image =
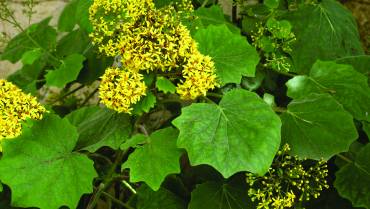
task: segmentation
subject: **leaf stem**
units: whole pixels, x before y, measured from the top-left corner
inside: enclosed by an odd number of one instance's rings
[[[86,105],[89,100],[96,94],[99,89],[99,87],[97,87],[94,91],[89,94],[82,103],[81,106],[82,106]]]
[[[350,159],[341,154],[337,154],[338,157],[345,161],[349,163],[355,163]]]
[[[125,180],[120,181],[122,182],[124,186],[128,188],[133,194],[137,194],[137,191]]]
[[[206,102],[207,100],[207,103],[216,104],[214,101],[205,96],[201,98],[203,98]]]
[[[117,167],[121,162],[126,152],[121,151],[119,150],[117,154],[117,156],[114,163],[111,167],[104,179],[100,184],[97,191],[90,200],[86,209],[94,209],[95,205],[96,207],[97,202],[104,191],[106,189],[111,185],[114,179],[113,173],[114,174]]]
[[[208,4],[209,0],[204,0],[201,6],[202,7],[204,7]]]
[[[108,193],[103,191],[102,190],[102,195],[107,196],[105,197],[109,198],[115,203],[128,209],[134,209],[134,208],[127,204],[119,200]]]
[[[223,96],[223,94],[216,93],[212,92],[207,92],[207,96],[219,98],[222,98]]]
[[[283,113],[287,111],[287,109],[282,107],[273,107],[273,109],[274,111],[279,113]]]

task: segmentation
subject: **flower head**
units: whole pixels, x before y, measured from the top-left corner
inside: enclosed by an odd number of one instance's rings
[[[143,76],[136,72],[120,70],[119,68],[108,68],[105,73],[102,77],[102,80],[99,88],[101,103],[105,104],[109,108],[116,110],[118,112],[122,112],[129,113],[133,110],[131,106],[139,101],[146,93],[146,86],[143,81]]]
[[[217,79],[215,73],[215,69],[214,64],[210,57],[203,55],[196,51],[190,56],[188,61],[183,67],[182,75],[185,80],[180,83],[177,87],[177,92],[181,97],[181,98],[186,100],[198,98],[196,97],[200,96],[205,96],[208,90],[213,89],[218,86]]]
[[[38,103],[36,98],[29,94],[24,93],[16,86],[10,82],[9,82],[0,78],[0,140],[4,138],[11,138],[19,136],[21,133],[21,122],[29,118],[38,120],[42,119],[43,113],[47,111],[42,105]]]
[[[189,30],[182,24],[180,19],[189,14],[194,10],[190,0],[182,0],[161,8],[156,8],[152,0],[136,1],[138,0],[95,0],[93,5],[90,8],[90,19],[94,27],[94,32],[90,34],[94,44],[98,46],[100,51],[108,56],[116,56],[120,58],[120,63],[128,71],[124,71],[130,79],[135,79],[129,82],[138,84],[139,71],[167,72],[174,71],[179,77],[170,80],[180,80],[177,91],[183,99],[194,99],[199,96],[205,95],[208,90],[213,89],[218,85],[216,79],[214,64],[210,57],[202,55],[197,48],[196,42],[192,38]],[[111,92],[107,95],[112,87],[106,83],[102,83],[101,91],[107,91],[101,93],[103,101],[107,106],[120,112],[130,112],[129,106],[135,102],[124,102],[122,98],[113,98]],[[127,91],[122,86],[120,92]],[[108,75],[104,75],[102,80],[107,79]],[[113,72],[119,73],[117,69]],[[113,94],[117,96],[120,94]]]
[[[327,166],[325,161],[320,161],[315,163],[311,162],[304,162],[296,157],[291,156],[287,154],[291,148],[286,144],[277,154],[273,163],[267,174],[262,177],[249,173],[246,180],[250,187],[248,194],[251,198],[252,201],[258,201],[258,208],[268,208],[281,209],[293,207],[295,203],[299,202],[308,201],[311,197],[316,198],[318,197],[323,189],[328,187],[326,179],[328,173]]]

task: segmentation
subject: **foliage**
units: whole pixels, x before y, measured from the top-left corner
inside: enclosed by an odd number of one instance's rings
[[[13,25],[20,31],[8,43],[0,55],[0,59],[23,64],[20,69],[5,79],[0,79],[0,156],[0,207],[54,209],[62,208],[95,209],[105,208],[152,209],[218,209],[351,208],[360,207],[370,209],[370,155],[370,118],[369,55],[364,54],[353,16],[336,0],[266,0],[261,3],[252,4],[244,0],[233,1],[233,12],[230,17],[216,1],[198,0],[72,0],[65,6],[55,28],[47,18],[26,28],[19,24],[7,0],[0,0],[0,19]],[[24,5],[27,18],[32,15],[35,1],[27,0]]]

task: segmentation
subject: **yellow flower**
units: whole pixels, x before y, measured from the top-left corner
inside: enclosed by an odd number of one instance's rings
[[[197,98],[199,96],[205,96],[208,90],[213,89],[218,86],[217,79],[215,73],[215,69],[214,64],[210,57],[202,55],[198,52],[194,52],[190,57],[187,63],[184,65],[182,73],[185,80],[177,86],[177,92],[182,99],[188,100]]]
[[[181,77],[173,79],[180,79],[180,83],[177,88],[177,92],[183,99],[190,100],[202,95],[206,95],[207,91],[213,89],[218,86],[216,79],[214,64],[210,57],[202,55],[198,50],[196,43],[192,38],[190,32],[185,26],[181,24],[180,18],[194,10],[190,0],[184,0],[159,9],[156,8],[152,0],[145,0],[141,1],[133,0],[95,0],[93,4],[90,8],[90,19],[93,25],[94,31],[89,35],[93,38],[93,43],[98,46],[100,52],[104,53],[108,56],[120,56],[120,61],[127,71],[138,75],[140,71],[156,71],[168,72],[173,71]],[[128,113],[130,104],[126,104],[120,111]],[[117,110],[118,109],[107,102],[107,106]]]
[[[109,108],[119,112],[131,113],[132,109],[132,105],[138,102],[146,93],[147,88],[143,81],[143,76],[137,72],[125,71],[118,68],[108,68],[102,78],[99,88],[101,103],[105,104]]]
[[[126,27],[127,22],[131,22],[135,21],[146,14],[148,9],[154,8],[154,3],[150,0],[94,0],[94,1],[89,10],[89,18],[91,23],[93,27],[93,32],[89,35],[92,39],[93,44],[98,46],[100,52],[104,53],[108,56],[114,56],[119,55],[121,48],[120,43],[123,35],[125,35],[120,32]]]
[[[16,86],[10,82],[0,79],[0,136],[0,140],[4,138],[11,138],[19,136],[21,133],[21,122],[29,118],[38,120],[42,119],[43,113],[47,111],[43,106],[38,103],[36,98],[29,94],[24,93]]]
[[[277,154],[272,165],[267,174],[262,177],[249,173],[248,172],[246,180],[250,187],[248,194],[251,198],[252,201],[258,201],[259,208],[270,208],[275,209],[292,208],[296,202],[301,202],[310,200],[311,197],[317,198],[320,194],[323,188],[329,188],[326,179],[328,173],[326,161],[312,162],[306,162],[288,154],[290,148],[286,143]]]

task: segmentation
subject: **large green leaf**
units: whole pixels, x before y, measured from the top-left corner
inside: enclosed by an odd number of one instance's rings
[[[61,38],[58,42],[56,48],[56,54],[60,57],[64,57],[73,54],[84,54],[87,52],[84,50],[89,50],[92,45],[91,44],[87,32],[83,31],[85,30],[78,29],[69,33]]]
[[[46,82],[48,86],[53,86],[57,87],[62,88],[67,84],[77,79],[78,75],[81,70],[83,66],[83,62],[85,59],[84,55],[78,54],[72,54],[65,58],[57,69],[48,72],[46,76]]]
[[[73,0],[67,4],[63,10],[59,18],[58,23],[58,29],[59,31],[68,32],[72,31],[77,23],[76,14],[76,12],[78,4],[78,0]]]
[[[127,140],[130,134],[132,129],[129,116],[126,114],[119,114],[113,111],[108,109],[95,106],[81,108],[75,111],[66,116],[69,121],[78,128],[79,136],[77,147],[79,149],[87,150],[93,152],[104,146],[110,147],[114,149],[118,149],[121,144]]]
[[[188,209],[233,209],[251,209],[253,208],[248,199],[247,189],[238,187],[234,185],[223,183],[210,182],[206,182],[197,186],[191,195],[191,200]]]
[[[302,98],[294,100],[289,104],[286,112],[281,115],[282,123],[282,140],[290,145],[292,154],[300,157],[320,160],[321,159],[328,159],[334,155],[348,150],[351,143],[357,139],[358,135],[351,114],[345,111],[341,105],[333,98],[327,94],[312,94]]]
[[[242,76],[255,77],[256,66],[259,62],[259,56],[257,53],[255,48],[250,45],[245,37],[231,32],[226,25],[221,25],[217,26],[211,25],[204,29],[199,29],[195,35],[195,39],[198,43],[198,47],[201,53],[210,56],[215,63],[216,71],[218,77],[223,84],[232,83],[240,83]]]
[[[129,157],[127,161],[123,164],[123,168],[130,168],[130,181],[135,182],[144,181],[148,185],[154,190],[158,190],[162,182],[163,182],[167,175],[180,172],[180,166],[179,159],[182,153],[181,150],[176,147],[176,140],[178,133],[175,129],[171,128],[167,128],[156,131],[147,137],[147,143],[141,147],[137,147],[133,153]]]
[[[329,93],[339,102],[343,105],[345,109],[351,113],[356,119],[370,121],[369,112],[370,114],[370,89],[368,85],[367,77],[356,71],[349,65],[336,64],[335,62],[329,62],[317,61],[313,66],[310,72],[309,76],[297,76],[287,82],[288,90],[288,96],[292,98],[300,98],[312,93]]]
[[[35,93],[37,89],[36,88],[36,80],[39,78],[40,74],[45,66],[46,65],[45,61],[41,58],[32,63],[31,65],[23,65],[21,69],[18,70],[14,73],[10,75],[7,79],[15,84],[24,91],[30,93]]]
[[[148,186],[144,185],[143,185],[138,189],[138,194],[137,209],[186,209],[186,203],[180,198],[170,191],[164,188],[160,188],[158,191],[154,191],[149,188]]]
[[[352,65],[355,70],[367,76],[369,76],[370,74],[370,55],[362,55],[358,56],[353,56],[345,57],[335,60],[337,64],[345,64]]]
[[[192,165],[208,164],[214,167],[226,178],[240,171],[248,171],[263,175],[269,168],[280,143],[280,133],[281,123],[279,118],[265,102],[256,94],[242,89],[238,89],[226,93],[219,105],[211,104],[193,104],[182,109],[182,114],[172,122],[180,131],[180,133],[177,144],[179,148],[186,148]]]
[[[23,126],[22,135],[18,138],[2,141],[3,151],[3,155],[0,161],[0,178],[3,183],[8,185],[11,189],[12,206],[21,207],[38,207],[42,209],[57,209],[62,206],[67,206],[71,208],[76,208],[80,198],[83,194],[92,192],[93,188],[92,181],[97,175],[93,165],[93,161],[89,160],[87,156],[81,154],[73,151],[77,141],[78,135],[76,128],[69,123],[67,119],[61,119],[57,116],[52,115],[48,115],[41,121],[34,122],[30,121]]]
[[[24,31],[15,36],[8,44],[5,49],[0,58],[2,60],[8,60],[14,63],[21,59],[23,54],[28,51],[32,50],[36,48],[41,48],[45,50],[50,50],[55,48],[56,42],[56,38],[57,34],[54,28],[48,25],[50,18],[48,18],[38,23],[32,25]]]
[[[195,12],[195,14],[197,17],[196,21],[200,21],[201,25],[205,26],[206,27],[210,25],[221,25],[225,24],[233,33],[240,34],[240,29],[225,19],[225,17],[222,8],[218,5],[213,5],[210,7],[202,7],[198,8]]]
[[[89,19],[89,9],[93,2],[93,0],[78,0],[75,16],[78,25],[87,32],[89,32],[89,33],[93,31],[93,27]]]
[[[42,49],[38,48],[35,48],[35,49],[25,52],[22,56],[21,60],[24,66],[25,65],[31,65],[38,59],[43,55],[43,53]]]
[[[324,0],[316,5],[306,5],[295,11],[284,16],[293,24],[293,32],[295,33],[297,40],[294,45],[293,50],[291,53],[294,65],[293,71],[300,74],[307,73],[310,69],[312,65],[317,59],[326,60],[331,60],[342,57],[363,54],[363,50],[360,41],[356,23],[351,13],[338,2],[334,0]]]
[[[340,169],[336,174],[336,179],[334,185],[337,190],[341,196],[350,200],[355,207],[362,207],[370,209],[370,160],[370,144],[367,144],[356,156],[355,162],[349,163]]]

